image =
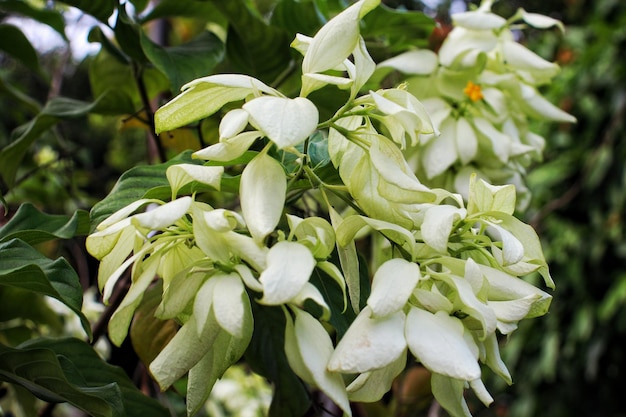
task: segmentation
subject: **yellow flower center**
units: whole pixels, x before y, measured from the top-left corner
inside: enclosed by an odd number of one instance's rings
[[[468,81],[467,85],[466,86],[463,91],[465,95],[467,95],[473,103],[480,100],[483,99],[483,96],[480,85],[475,84],[471,81]]]

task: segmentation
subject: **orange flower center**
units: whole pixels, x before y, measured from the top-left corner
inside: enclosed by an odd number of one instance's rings
[[[483,99],[483,96],[480,85],[475,84],[471,81],[468,81],[467,85],[466,86],[463,91],[465,95],[467,95],[473,103],[480,100]]]

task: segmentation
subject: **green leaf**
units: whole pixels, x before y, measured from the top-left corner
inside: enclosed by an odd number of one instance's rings
[[[25,66],[38,74],[41,70],[39,64],[38,55],[33,46],[18,27],[8,24],[0,24],[0,50],[10,55],[19,61]]]
[[[169,0],[160,0],[154,7],[142,20],[144,23],[155,19],[177,17],[204,18],[213,22],[223,20],[223,18],[215,6],[206,1],[191,1]]]
[[[376,38],[379,45],[381,44],[391,52],[395,52],[404,51],[410,48],[423,47],[427,47],[428,38],[435,26],[434,20],[421,12],[401,10],[393,9],[382,4],[374,9],[363,18],[363,26],[361,30],[361,35],[366,39]],[[376,49],[374,46],[372,53]]]
[[[12,134],[17,137],[7,146],[0,151],[0,178],[11,188],[15,182],[15,177],[19,166],[25,154],[33,142],[42,134],[63,119],[70,119],[83,116],[89,112],[95,107],[97,103],[88,103],[63,97],[57,97],[50,100],[36,117],[28,123],[17,128]]]
[[[72,216],[58,215],[52,215],[43,213],[29,203],[23,203],[10,221],[0,228],[0,242],[6,241],[14,238],[18,238],[31,245],[54,239],[69,239],[76,236],[86,235],[89,231],[89,216],[87,212],[82,210],[77,210]]]
[[[211,0],[211,2],[230,22],[227,39],[226,52],[228,57],[237,70],[266,82],[271,82],[281,74],[291,60],[290,44],[292,39],[282,29],[268,25],[263,21],[246,6],[246,2],[242,0],[225,1],[221,0]]]
[[[255,373],[262,375],[274,384],[274,395],[269,412],[269,417],[301,417],[309,407],[310,401],[305,387],[298,377],[294,374],[287,361],[284,350],[285,317],[280,307],[273,307],[263,306],[256,303],[251,303],[254,319],[254,330],[251,342],[244,356],[246,361]]]
[[[106,24],[109,18],[113,13],[118,3],[116,0],[64,0],[61,2],[80,9],[86,13],[91,15]]]
[[[325,18],[319,13],[314,1],[310,0],[299,1],[295,0],[280,0],[272,12],[271,20],[271,24],[287,30],[292,38],[298,33],[309,36],[313,36],[317,31],[325,22]]]
[[[224,54],[224,45],[217,36],[210,32],[205,31],[196,38],[185,44],[168,48],[164,48],[151,41],[145,33],[141,32],[141,46],[144,52],[153,64],[166,75],[170,82],[172,91],[176,92],[180,90],[181,86],[194,79],[208,75],[217,64],[222,61]]]
[[[77,274],[65,259],[59,258],[53,261],[44,256],[35,249],[19,239],[13,239],[8,241],[0,243],[0,285],[9,286],[28,290],[55,298],[66,305],[79,316],[83,328],[89,337],[91,337],[91,330],[89,322],[81,311],[82,303],[82,289]]]
[[[165,163],[154,165],[135,167],[122,174],[116,184],[108,195],[102,200],[94,205],[90,213],[92,229],[105,219],[116,211],[139,199],[143,198],[148,191],[154,188],[164,186],[169,186],[166,176],[166,171],[169,166],[182,162],[200,164],[201,160],[191,159],[191,150],[181,154]],[[168,195],[171,196],[171,189]]]
[[[139,25],[130,18],[126,12],[125,7],[119,7],[117,18],[114,28],[115,37],[122,51],[135,61],[142,64],[148,62],[148,60],[142,48],[140,39],[143,31]]]
[[[120,400],[121,394],[116,384],[110,383],[99,386],[88,386],[82,381],[77,381],[76,375],[70,375],[71,383],[66,372],[76,370],[68,362],[67,358],[57,356],[53,350],[38,348],[21,348],[14,349],[0,344],[0,380],[20,385],[27,389],[36,396],[48,402],[68,402],[96,417],[124,416],[123,405]]]
[[[48,8],[35,8],[28,2],[21,0],[2,0],[0,3],[3,10],[13,12],[36,20],[41,23],[46,24],[57,32],[67,41],[67,38],[65,34],[65,22],[60,12],[54,9]]]
[[[92,93],[95,97],[100,97],[96,111],[100,113],[113,115],[134,114],[143,107],[136,81],[136,77],[130,65],[126,64],[126,59],[122,52],[113,47],[106,47],[107,43],[103,43],[104,46],[95,58],[91,60],[89,68],[89,77]],[[169,88],[168,80],[160,71],[154,68],[149,68],[142,71],[141,76],[147,91],[148,98],[151,99]]]
[[[169,412],[156,401],[146,396],[138,390],[122,369],[108,364],[101,359],[91,346],[77,339],[67,338],[65,339],[36,339],[23,344],[14,349],[0,346],[0,378],[15,376],[18,381],[13,381],[30,389],[41,390],[44,395],[49,394],[62,401],[68,401],[93,416],[134,417],[152,416],[157,417],[170,417]]]

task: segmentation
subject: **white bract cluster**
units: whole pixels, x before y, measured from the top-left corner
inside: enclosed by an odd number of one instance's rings
[[[121,345],[144,292],[157,276],[163,283],[162,300],[155,313],[159,319],[175,319],[182,327],[149,366],[152,374],[164,390],[188,374],[187,408],[190,416],[204,405],[217,379],[245,353],[255,327],[254,304],[280,307],[285,315],[284,354],[295,375],[323,392],[349,416],[351,401],[376,402],[390,389],[393,379],[405,369],[409,352],[432,373],[432,392],[440,403],[454,416],[470,416],[462,394],[468,385],[486,405],[493,401],[482,382],[481,363],[510,383],[511,377],[499,354],[497,332],[506,335],[515,330],[520,319],[540,316],[547,311],[552,296],[519,278],[536,271],[552,289],[553,285],[536,233],[513,215],[517,195],[513,185],[493,186],[471,174],[466,198],[446,188],[429,188],[419,180],[404,154],[415,155],[426,178],[458,174],[451,166],[460,159],[466,170],[479,165],[478,175],[487,176],[487,166],[519,173],[516,157],[539,152],[538,141],[527,128],[525,118],[533,111],[545,113],[553,120],[569,120],[539,96],[535,86],[553,76],[555,68],[531,54],[510,48],[511,36],[507,22],[488,12],[488,5],[454,18],[458,25],[438,57],[424,51],[416,52],[432,67],[422,75],[433,78],[425,105],[403,87],[359,92],[376,69],[358,29],[361,17],[378,5],[379,0],[360,0],[328,22],[313,38],[298,36],[292,45],[303,54],[301,96],[291,99],[251,76],[230,74],[208,76],[185,85],[182,93],[155,113],[158,131],[172,130],[211,115],[231,103],[220,123],[218,142],[193,154],[211,164],[171,164],[166,173],[172,192],[171,201],[141,199],[109,216],[87,240],[88,251],[100,260],[99,284],[107,302],[118,279],[130,268],[131,287],[108,324],[111,341]],[[229,162],[239,165],[243,154],[252,155],[239,177],[239,195],[231,209],[215,208],[198,195],[181,193],[192,182],[219,191]],[[316,270],[343,294],[345,308],[351,308],[357,317],[339,340],[331,329],[330,316],[339,313],[310,280]],[[303,144],[322,131],[328,154],[342,183],[328,184],[318,177]],[[320,122],[318,108],[307,96],[316,89],[336,87],[350,91],[349,97],[330,119]],[[288,213],[288,193],[304,180],[325,210],[313,216],[298,216]],[[373,272],[368,300],[360,300],[359,261],[355,241],[369,233],[374,253],[369,266]],[[300,168],[287,172],[279,155],[294,154]],[[462,93],[467,76],[482,86],[479,90]],[[331,205],[328,193],[341,195],[347,206]],[[553,23],[525,13],[522,17],[541,26]],[[307,299],[319,307],[315,315],[304,305]],[[413,56],[398,57],[396,67]]]
[[[461,193],[467,199],[469,177],[473,172],[493,184],[516,184],[518,196],[518,207],[523,208],[528,204],[530,196],[524,182],[526,169],[532,161],[541,159],[545,139],[530,130],[529,119],[573,123],[575,118],[549,102],[538,92],[538,87],[550,82],[559,71],[558,65],[544,59],[517,42],[513,31],[526,25],[542,29],[554,27],[564,28],[559,21],[545,16],[527,12],[521,9],[508,20],[490,12],[493,1],[487,0],[476,10],[452,15],[453,28],[437,53],[425,49],[409,51],[380,63],[378,68],[393,68],[407,75],[408,90],[421,98],[440,135],[422,135],[419,148],[408,150],[407,155],[419,178],[429,185],[442,187]]]

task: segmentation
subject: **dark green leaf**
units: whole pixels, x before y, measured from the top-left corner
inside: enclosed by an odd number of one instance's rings
[[[50,27],[60,34],[66,41],[67,39],[64,29],[65,29],[65,23],[62,15],[57,10],[46,8],[38,8],[34,7],[28,2],[21,0],[2,0],[0,4],[3,10],[10,11],[36,20]]]
[[[62,97],[57,97],[50,100],[36,117],[30,122],[18,128],[13,132],[14,140],[7,146],[0,151],[0,176],[5,183],[10,187],[14,185],[17,170],[26,152],[30,146],[39,136],[57,123],[62,119],[68,119],[80,117],[85,115],[95,107],[96,103],[89,103]]]
[[[426,47],[428,37],[435,26],[434,20],[421,12],[392,9],[384,5],[380,5],[366,15],[363,19],[364,25],[362,26],[361,33],[364,38],[368,40],[374,38],[377,42],[379,48],[382,47],[391,52],[397,52],[404,51],[409,48]],[[371,53],[375,54],[376,50],[372,48]]]
[[[13,320],[13,328],[29,324],[31,328],[33,323],[39,327],[39,325],[46,326],[48,330],[52,330],[53,334],[60,334],[63,330],[63,323],[62,316],[55,312],[40,294],[36,294],[30,291],[10,286],[0,286],[0,321],[5,323],[3,327],[1,340],[8,344],[13,346],[23,342],[35,336],[35,332],[42,330],[39,328],[31,329],[28,333],[25,338],[14,339],[9,331],[9,326],[7,322]]]
[[[101,359],[91,346],[77,339],[68,338],[64,339],[36,339],[25,343],[13,349],[0,345],[0,378],[23,386],[41,398],[54,401],[67,401],[93,416],[132,417],[168,417],[170,413],[156,401],[143,395],[134,385],[122,369],[108,364]]]
[[[181,17],[186,17],[209,20],[212,22],[224,20],[215,6],[209,2],[203,1],[197,1],[189,0],[185,1],[173,0],[161,0],[156,5],[142,20],[144,22],[160,18]]]
[[[117,0],[62,0],[63,3],[73,6],[96,18],[106,24],[108,20],[113,13],[118,3]]]
[[[318,10],[313,0],[305,0],[301,1],[293,0],[280,0],[272,12],[271,23],[288,31],[293,38],[298,32],[312,37],[324,23],[326,19]]]
[[[119,7],[117,18],[114,29],[115,37],[122,51],[135,61],[142,64],[147,62],[148,60],[141,46],[140,40],[142,31],[141,27],[128,16],[124,7]]]
[[[9,240],[14,238],[18,238],[27,243],[32,245],[53,239],[68,239],[77,236],[86,235],[89,231],[89,215],[86,211],[78,210],[72,216],[58,215],[52,215],[43,213],[29,203],[23,203],[9,222],[0,228],[0,242]]]
[[[285,316],[279,307],[264,306],[251,302],[254,319],[254,330],[251,342],[244,356],[245,360],[251,367],[253,371],[265,377],[274,384],[274,395],[269,412],[269,417],[300,417],[304,415],[310,404],[309,396],[302,382],[292,371],[287,361],[284,351]]]
[[[77,274],[65,259],[59,258],[54,261],[44,256],[38,251],[19,239],[14,239],[0,243],[0,285],[9,286],[28,290],[55,298],[66,305],[79,316],[82,325],[87,334],[91,337],[91,329],[88,321],[81,311],[83,293]]]
[[[179,163],[194,163],[198,164],[202,162],[196,159],[191,159],[191,151],[187,151],[179,155],[166,163],[147,166],[140,166],[130,169],[121,176],[109,194],[102,200],[94,205],[90,213],[92,228],[116,211],[137,200],[143,198],[147,191],[153,188],[163,186],[169,186],[165,173],[167,168],[171,165]]]
[[[168,77],[173,92],[179,91],[182,85],[194,79],[204,76],[209,75],[214,66],[223,60],[224,52],[224,44],[213,33],[206,31],[191,41],[185,44],[168,48],[164,48],[151,41],[142,31],[141,36],[141,45],[145,54],[156,67]]]
[[[236,70],[260,79],[267,83],[271,83],[284,71],[291,59],[290,44],[292,40],[284,30],[267,24],[248,8],[243,0],[224,1],[220,0],[210,0],[230,22],[229,27],[226,48],[227,55]]]
[[[39,61],[37,53],[29,41],[18,27],[8,24],[0,24],[0,51],[3,51],[19,61],[25,66],[38,74],[40,71]]]
[[[113,43],[100,27],[94,26],[90,31],[88,35],[88,41],[94,43],[100,43],[105,50],[113,57],[117,59],[121,64],[129,64],[130,62],[127,56],[121,51],[117,45]]]

